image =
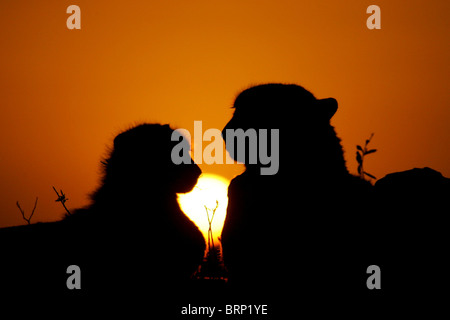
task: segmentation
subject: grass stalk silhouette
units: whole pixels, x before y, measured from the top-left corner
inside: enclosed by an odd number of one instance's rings
[[[214,242],[212,230],[212,222],[214,218],[215,213],[219,205],[218,201],[216,199],[216,207],[213,209],[208,208],[206,205],[204,205],[206,212],[208,220],[209,225],[208,234],[208,253],[211,249],[211,242],[212,244],[212,248],[214,248]],[[213,211],[210,219],[209,210]]]
[[[216,246],[214,242],[214,238],[212,228],[212,223],[217,209],[220,203],[216,200],[216,204],[215,208],[209,208],[205,205],[204,205],[207,216],[209,226],[208,233],[207,253],[201,266],[199,271],[194,275],[198,279],[226,280],[226,272],[225,268],[223,264],[220,246]]]
[[[62,190],[62,189],[60,190],[61,194],[60,195],[54,186],[52,186],[54,190],[58,197],[55,201],[56,202],[61,202],[62,205],[66,211],[68,215],[71,215],[71,213],[65,205],[65,202],[69,200],[66,196]]]
[[[368,149],[368,145],[375,134],[373,132],[370,137],[365,141],[364,148],[359,145],[356,146],[357,149],[356,154],[356,159],[358,163],[358,175],[359,173],[361,179],[365,179],[365,175],[371,178],[376,180],[377,178],[364,170],[364,162],[365,156],[376,152],[378,150],[376,149]]]

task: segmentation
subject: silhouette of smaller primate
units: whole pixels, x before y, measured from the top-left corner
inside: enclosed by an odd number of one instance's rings
[[[225,140],[227,129],[279,129],[279,171],[274,175],[260,175],[261,163],[251,164],[246,160],[246,171],[231,181],[228,191],[229,201],[227,214],[222,234],[223,256],[230,275],[230,283],[239,288],[239,292],[250,291],[250,295],[257,295],[264,299],[276,298],[287,301],[282,305],[287,306],[290,296],[304,296],[311,300],[332,293],[336,299],[336,292],[349,292],[348,287],[356,288],[360,280],[365,278],[364,260],[362,246],[367,245],[364,212],[357,207],[371,191],[371,184],[350,174],[346,167],[342,147],[330,120],[337,110],[337,102],[333,98],[319,99],[299,85],[267,84],[249,88],[238,95],[234,103],[234,115],[225,127],[222,134]],[[230,144],[226,140],[227,150]]]
[[[177,201],[177,194],[191,191],[202,171],[195,163],[175,165],[171,159],[172,148],[180,141],[172,141],[173,130],[167,125],[142,124],[121,133],[115,138],[113,147],[108,157],[103,162],[104,174],[100,186],[92,196],[92,204],[83,209],[79,209],[61,221],[0,230],[2,246],[12,245],[19,253],[22,249],[21,261],[2,260],[2,264],[25,265],[39,279],[44,272],[44,280],[30,283],[34,287],[43,285],[39,290],[60,293],[69,291],[66,287],[66,268],[72,264],[80,266],[82,275],[82,293],[90,294],[94,297],[113,297],[123,302],[133,299],[151,299],[165,291],[175,291],[188,281],[203,259],[205,247],[204,237],[197,227],[181,210]],[[29,282],[23,281],[23,289],[28,290]],[[15,245],[16,239],[25,246],[21,248]],[[23,277],[22,273],[13,275]],[[26,271],[24,266],[20,272]],[[14,279],[10,284],[14,287]],[[11,275],[0,274],[2,277]]]
[[[181,210],[177,201],[177,193],[184,193],[190,191],[196,183],[201,171],[195,163],[175,165],[171,158],[172,149],[178,142],[171,139],[173,131],[168,125],[143,124],[119,134],[114,140],[113,150],[110,155],[103,163],[105,173],[100,187],[92,196],[93,204],[87,208],[80,210],[65,219],[66,222],[78,225],[92,237],[93,243],[99,246],[93,256],[88,257],[88,261],[95,261],[93,268],[101,267],[94,272],[104,280],[92,279],[91,283],[105,287],[133,289],[148,286],[153,287],[168,287],[188,281],[203,259],[205,244],[203,236],[197,227]],[[104,272],[104,265],[109,265],[112,270]],[[111,277],[116,280],[110,282]],[[91,242],[85,245],[92,246]]]

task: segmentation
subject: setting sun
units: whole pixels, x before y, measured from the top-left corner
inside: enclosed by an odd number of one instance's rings
[[[208,219],[212,220],[212,214],[215,208],[214,216],[212,223],[212,230],[215,241],[220,236],[224,223],[228,201],[227,191],[229,183],[229,181],[223,177],[218,175],[206,173],[201,175],[196,185],[191,192],[183,194],[178,194],[178,201],[182,210],[199,228],[207,240],[209,226]]]

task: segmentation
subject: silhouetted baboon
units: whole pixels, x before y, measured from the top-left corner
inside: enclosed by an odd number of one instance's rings
[[[69,216],[64,220],[81,226],[95,239],[99,233],[103,239],[98,240],[100,256],[113,268],[111,274],[118,281],[124,281],[119,285],[110,283],[108,278],[104,280],[109,284],[125,288],[148,285],[154,288],[159,283],[163,286],[187,281],[202,261],[205,248],[205,242],[203,236],[197,227],[181,210],[177,201],[177,193],[189,192],[196,183],[201,171],[195,163],[175,165],[171,158],[171,150],[179,141],[171,141],[173,130],[167,125],[142,124],[120,134],[114,140],[114,145],[110,155],[104,162],[104,176],[100,187],[92,196],[92,205]]]
[[[336,99],[316,99],[313,94],[298,85],[266,84],[249,88],[238,95],[234,103],[234,115],[221,133],[226,140],[226,129],[279,129],[280,142],[279,171],[274,175],[261,175],[259,169],[264,165],[246,163],[246,172],[232,180],[228,190],[229,202],[222,238],[224,261],[230,273],[230,282],[264,296],[280,296],[280,292],[304,292],[325,294],[348,285],[353,285],[365,276],[365,270],[358,270],[363,262],[355,261],[363,242],[364,212],[359,208],[355,210],[371,190],[371,184],[352,175],[347,170],[340,141],[329,121],[338,109]],[[354,278],[349,278],[355,269]]]
[[[200,264],[204,256],[205,244],[203,236],[197,227],[181,210],[177,201],[177,193],[189,192],[196,183],[201,171],[196,164],[188,164],[174,165],[171,159],[172,147],[180,142],[171,140],[173,130],[167,125],[143,124],[132,128],[118,135],[114,140],[114,144],[109,156],[103,161],[104,173],[100,186],[92,196],[92,204],[86,208],[77,210],[63,220],[52,224],[41,224],[20,228],[4,230],[0,233],[0,239],[5,240],[22,239],[20,243],[27,243],[27,247],[15,249],[21,250],[38,249],[32,244],[42,238],[46,239],[39,249],[50,254],[33,253],[33,259],[24,260],[32,271],[37,260],[46,259],[52,260],[43,269],[51,268],[53,272],[46,275],[51,278],[61,273],[61,279],[55,280],[62,292],[67,292],[66,283],[66,267],[71,264],[80,265],[83,276],[83,293],[92,293],[96,296],[104,295],[120,299],[141,297],[149,300],[163,290],[175,290],[187,281]],[[148,289],[149,296],[142,296],[142,289]]]

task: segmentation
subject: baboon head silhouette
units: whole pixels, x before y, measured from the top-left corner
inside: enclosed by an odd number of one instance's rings
[[[104,161],[105,165],[105,182],[116,184],[120,184],[125,189],[130,188],[134,189],[139,188],[159,193],[182,193],[190,191],[195,185],[201,173],[200,169],[192,160],[190,164],[181,164],[177,165],[172,162],[171,155],[172,148],[180,142],[171,141],[171,137],[173,130],[168,125],[150,124],[141,124],[117,135],[114,141],[114,146],[109,158]],[[188,143],[183,140],[183,143]]]

